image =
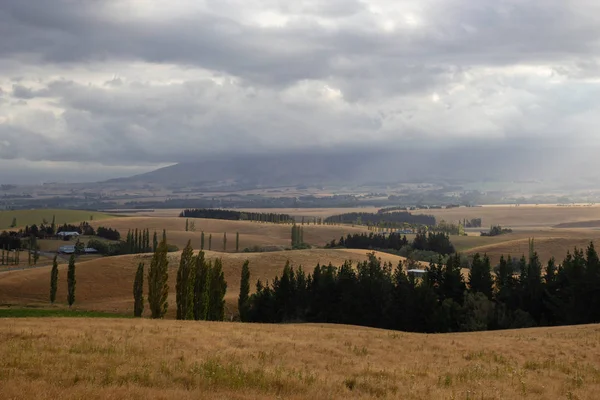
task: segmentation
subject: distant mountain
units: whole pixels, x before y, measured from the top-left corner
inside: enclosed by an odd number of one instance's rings
[[[352,186],[373,183],[423,183],[459,184],[501,182],[515,182],[534,185],[576,187],[598,182],[592,162],[588,156],[565,153],[564,149],[545,149],[528,147],[487,147],[466,146],[447,149],[418,148],[389,151],[362,151],[292,154],[234,155],[206,158],[200,161],[181,163],[127,178],[114,179],[102,183],[113,185],[149,185],[176,188],[190,187],[239,189],[276,187],[300,185],[323,185]]]

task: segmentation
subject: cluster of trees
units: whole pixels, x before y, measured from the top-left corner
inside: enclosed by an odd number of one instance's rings
[[[498,236],[503,234],[512,233],[512,229],[508,228],[503,228],[499,225],[494,225],[496,226],[491,226],[489,231],[487,232],[482,232],[481,231],[480,236]]]
[[[179,216],[187,218],[204,218],[211,219],[234,220],[245,220],[261,222],[282,223],[294,223],[294,218],[287,214],[267,213],[258,213],[244,212],[232,210],[207,208],[201,209],[187,209],[182,211]]]
[[[482,219],[480,218],[474,218],[467,220],[468,219],[463,219],[463,226],[467,228],[472,228],[481,227],[482,225]]]
[[[224,278],[221,259],[217,259],[213,262],[205,259],[203,250],[194,256],[190,240],[183,250],[177,274],[176,287],[176,318],[182,320],[223,320],[225,309],[225,296],[227,285]],[[148,287],[148,302],[152,318],[163,318],[168,309],[168,266],[169,262],[167,256],[168,246],[166,240],[162,239],[153,255],[147,277]],[[144,305],[143,297],[144,263],[139,263],[133,286],[134,304],[134,316],[142,317]]]
[[[96,236],[107,239],[108,240],[119,241],[121,238],[120,232],[118,230],[110,228],[106,228],[101,226],[97,228],[96,235]]]
[[[128,230],[125,243],[124,244],[126,254],[131,254],[146,253],[156,251],[158,244],[158,240],[156,231],[154,231],[153,237],[151,242],[149,229],[139,230],[137,228],[134,230]],[[163,236],[166,237],[166,232],[163,230]]]
[[[345,238],[342,236],[339,241],[333,240],[325,246],[329,248],[338,247],[342,247],[360,249],[394,250],[399,251],[408,246],[413,250],[428,251],[443,255],[453,254],[455,249],[446,233],[440,232],[435,233],[423,230],[419,230],[411,243],[406,237],[398,233],[383,234],[373,233],[364,233],[348,234]]]
[[[9,231],[3,231],[0,235],[0,249],[11,250],[20,249],[22,248],[21,241],[21,235],[17,232],[13,231],[7,232]]]
[[[0,265],[19,265],[20,261],[20,245],[11,249],[8,245],[4,245],[1,247],[0,258]]]
[[[366,225],[376,225],[387,224],[388,227],[398,227],[404,224],[434,226],[436,225],[436,220],[434,216],[421,214],[415,215],[405,211],[394,211],[396,212],[372,213],[360,213],[354,212],[331,216],[325,219],[325,223],[349,224]]]
[[[255,294],[249,297],[247,309],[241,316],[244,321],[269,322],[303,321],[351,324],[418,332],[453,332],[590,323],[600,323],[600,260],[592,243],[585,251],[576,249],[572,254],[568,253],[562,264],[558,266],[552,258],[544,271],[532,243],[529,258],[523,256],[519,262],[519,274],[515,276],[504,257],[493,275],[489,258],[478,254],[474,256],[468,278],[462,277],[459,254],[452,256],[444,263],[430,263],[422,280],[406,274],[406,270],[415,266],[405,262],[394,267],[370,254],[368,260],[355,266],[348,262],[339,267],[317,265],[311,274],[286,265],[281,276],[275,278],[271,284],[258,281]]]
[[[466,235],[463,224],[457,224],[446,222],[445,220],[441,220],[433,229],[433,231],[446,233],[450,235],[455,235],[462,236]]]

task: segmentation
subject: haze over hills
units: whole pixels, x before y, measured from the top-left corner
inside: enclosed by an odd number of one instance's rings
[[[142,174],[106,181],[101,184],[118,185],[147,184],[171,188],[184,187],[264,188],[300,185],[326,185],[345,186],[384,185],[398,183],[431,183],[443,185],[467,185],[474,186],[492,183],[522,183],[531,193],[539,190],[576,189],[598,182],[593,173],[596,162],[580,150],[576,150],[580,157],[575,157],[573,151],[554,148],[535,147],[530,145],[493,147],[466,145],[447,149],[411,148],[392,150],[372,149],[331,152],[222,155],[203,158],[199,161],[186,161]]]

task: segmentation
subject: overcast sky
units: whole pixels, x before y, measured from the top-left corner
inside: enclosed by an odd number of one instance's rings
[[[391,148],[411,143],[447,145],[476,139],[481,143],[517,143],[521,140],[542,139],[542,143],[559,145],[573,140],[596,145],[600,123],[600,2],[596,0],[321,0],[180,0],[158,1],[126,0],[0,0],[0,182],[22,176],[29,180],[85,180],[134,174],[161,165],[227,152],[313,151],[332,148]]]

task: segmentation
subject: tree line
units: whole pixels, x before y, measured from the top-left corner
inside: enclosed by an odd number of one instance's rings
[[[366,225],[371,225],[391,227],[401,227],[406,224],[415,225],[436,226],[436,221],[435,217],[431,215],[419,214],[414,215],[406,211],[393,211],[395,212],[375,213],[359,213],[355,212],[336,215],[325,218],[325,223],[349,224]]]
[[[442,255],[446,255],[455,253],[455,249],[446,233],[440,232],[428,232],[424,230],[419,230],[412,241],[409,241],[406,236],[398,233],[383,234],[379,233],[362,233],[348,234],[344,239],[343,235],[337,242],[335,239],[326,245],[327,248],[343,247],[347,248],[360,249],[394,250],[399,251],[408,246],[413,250],[428,251],[434,252]]]
[[[367,260],[356,265],[348,261],[339,267],[317,265],[311,273],[305,273],[301,267],[295,269],[286,264],[281,276],[276,277],[271,284],[258,280],[255,293],[248,297],[241,318],[246,321],[271,323],[298,321],[351,324],[416,332],[452,332],[579,324],[600,322],[600,260],[592,243],[585,250],[577,249],[567,255],[559,266],[552,258],[544,270],[531,241],[529,257],[522,256],[519,262],[519,272],[516,276],[503,256],[493,274],[489,257],[475,253],[467,279],[461,272],[460,255],[454,254],[444,263],[430,263],[422,279],[406,274],[407,270],[418,266],[411,261],[401,262],[395,267],[369,254]]]
[[[203,218],[210,219],[233,220],[244,220],[260,222],[281,223],[294,223],[294,218],[287,214],[271,213],[266,213],[244,212],[232,210],[204,208],[205,209],[187,209],[182,211],[179,215],[179,217],[188,218]]]

